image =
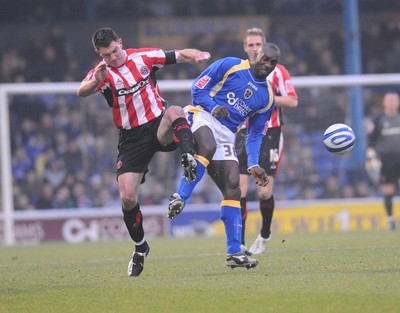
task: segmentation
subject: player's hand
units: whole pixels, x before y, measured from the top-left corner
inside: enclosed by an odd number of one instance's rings
[[[374,149],[369,147],[367,150],[365,166],[367,172],[372,181],[375,185],[378,185],[380,176],[382,163],[380,159],[378,157],[375,150]]]
[[[198,63],[203,63],[209,60],[211,57],[210,53],[208,52],[199,51],[196,55],[195,58],[195,62]]]
[[[259,166],[255,166],[251,168],[250,167],[250,172],[253,177],[254,177],[256,184],[262,187],[266,187],[269,182],[268,176],[267,175],[264,169],[263,169]]]
[[[225,118],[230,115],[229,112],[229,111],[226,107],[219,105],[212,110],[212,115],[221,118]]]
[[[106,77],[108,73],[107,65],[105,61],[101,61],[96,67],[95,69],[94,76],[97,82],[99,83],[103,81]]]

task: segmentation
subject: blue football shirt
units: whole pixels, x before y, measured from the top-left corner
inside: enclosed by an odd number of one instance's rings
[[[226,107],[229,111],[229,116],[225,118],[220,118],[216,117],[219,121],[233,132],[236,133],[248,117],[248,123],[246,144],[246,148],[248,155],[248,164],[249,168],[258,164],[258,157],[266,123],[269,121],[275,103],[272,89],[269,83],[265,80],[256,79],[250,67],[249,61],[233,57],[228,57],[219,60],[211,64],[207,69],[202,72],[192,85],[192,97],[193,105],[202,107],[207,111],[211,113],[213,109],[220,105]]]

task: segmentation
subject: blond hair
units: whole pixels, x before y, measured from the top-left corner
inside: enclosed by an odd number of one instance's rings
[[[261,28],[254,27],[252,28],[247,29],[243,42],[246,45],[247,37],[252,36],[259,36],[263,38],[263,43],[266,43],[266,38]]]

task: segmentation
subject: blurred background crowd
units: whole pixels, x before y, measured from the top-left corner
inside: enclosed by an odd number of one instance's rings
[[[278,44],[282,52],[281,62],[293,76],[326,75],[344,75],[342,0],[336,0],[253,0],[199,0],[187,1],[73,0],[61,2],[48,0],[32,1],[16,1],[0,0],[0,32],[5,40],[0,49],[0,83],[49,82],[79,82],[99,60],[91,44],[91,36],[98,27],[112,27],[121,35],[125,48],[146,45],[146,35],[152,31],[149,26],[164,19],[187,19],[200,19],[224,23],[224,19],[244,17],[251,21],[269,20],[265,25],[268,40]],[[74,94],[50,94],[44,95],[17,95],[10,98],[13,187],[15,210],[62,208],[77,208],[119,206],[118,189],[115,178],[116,149],[118,132],[113,124],[110,110],[101,96],[80,99]],[[285,111],[285,153],[275,185],[275,196],[277,200],[298,199],[368,197],[377,195],[378,191],[365,172],[348,167],[348,158],[329,155],[322,145],[322,133],[330,124],[347,121],[349,106],[345,88],[325,88],[298,88],[299,109]],[[363,74],[400,72],[400,3],[389,0],[359,0]],[[142,190],[140,202],[144,204],[165,204],[176,188],[181,173],[177,151],[173,153],[159,153],[152,162]],[[179,42],[162,42],[152,45],[166,49],[192,47],[208,51],[212,54],[212,61],[227,56],[245,57],[241,40],[243,35],[228,31],[203,31],[179,29],[189,34],[184,46]],[[203,70],[202,66],[185,64],[163,69],[158,72],[158,79],[193,79]],[[222,198],[210,178],[206,177],[196,189],[191,201],[196,203],[219,202]],[[363,87],[364,110],[367,118],[379,111],[381,95],[390,87]],[[190,103],[190,91],[163,93],[168,103],[183,106]],[[248,198],[255,198],[254,185]]]

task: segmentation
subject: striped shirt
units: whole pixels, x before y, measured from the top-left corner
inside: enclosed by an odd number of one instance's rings
[[[125,49],[126,59],[125,63],[117,68],[107,66],[108,74],[101,84],[97,87],[96,92],[101,92],[106,99],[108,104],[112,108],[113,119],[117,128],[122,129],[131,129],[143,125],[161,115],[165,108],[165,101],[162,97],[155,76],[155,72],[169,62],[165,50],[154,48],[140,48],[136,49]],[[93,79],[95,68],[88,72],[84,80],[89,80]]]
[[[266,78],[271,84],[273,89],[274,95],[281,96],[290,96],[297,99],[297,94],[292,82],[290,74],[284,66],[278,63],[274,71]],[[282,107],[275,106],[270,119],[268,128],[280,127],[279,126],[283,125],[283,111]]]

